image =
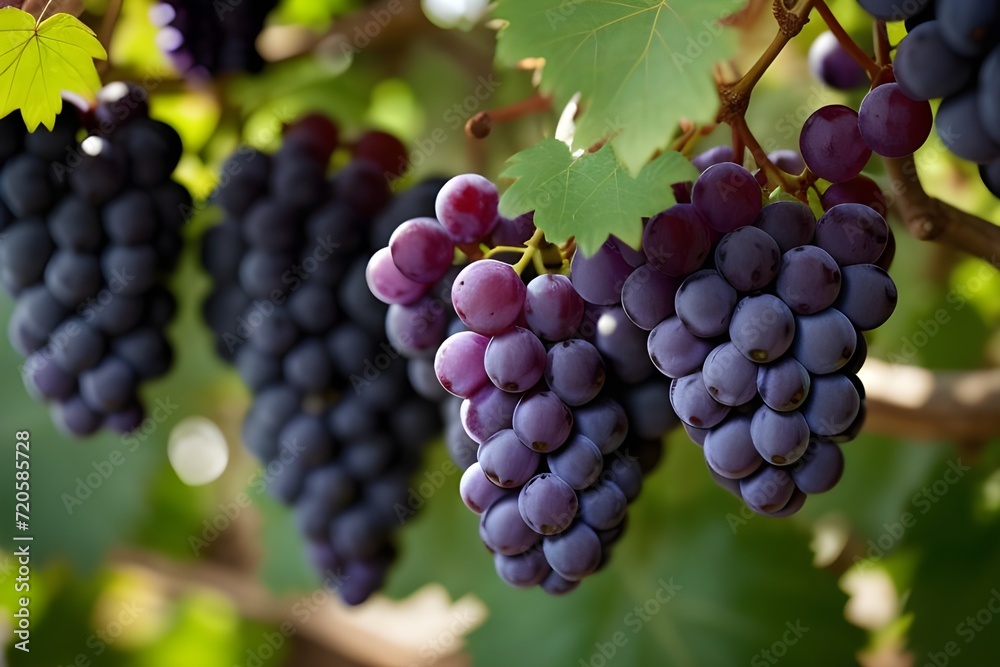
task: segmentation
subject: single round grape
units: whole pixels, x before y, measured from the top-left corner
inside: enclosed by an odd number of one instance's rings
[[[738,303],[730,324],[729,331],[732,342],[749,360],[759,363],[765,363],[776,359],[786,352],[793,341],[795,333],[795,322],[791,311],[782,301],[773,295],[764,295],[746,297]]]
[[[741,405],[753,399],[757,392],[756,380],[758,373],[758,365],[747,359],[730,341],[720,345],[710,352],[703,365],[702,373],[706,388],[714,400],[724,405],[735,406]]]
[[[41,280],[48,260],[52,252],[52,244],[45,226],[35,221],[21,221],[8,228],[0,245],[0,281],[9,292],[15,294]]]
[[[162,376],[170,369],[173,359],[173,352],[162,331],[151,327],[143,326],[132,331],[125,335],[111,340],[114,353],[129,363],[143,381]]]
[[[426,293],[428,286],[415,281],[402,274],[393,262],[389,248],[382,248],[375,253],[369,261],[366,273],[366,279],[370,290],[379,300],[387,304],[409,304],[414,302]]]
[[[547,455],[546,460],[550,471],[556,475],[572,488],[578,490],[584,489],[592,485],[598,478],[602,471],[604,462],[600,450],[594,442],[585,436],[577,434],[572,436],[563,446]]]
[[[894,74],[901,89],[906,95],[915,100],[928,100],[948,97],[961,91],[975,77],[976,61],[966,57],[951,49],[943,37],[940,21],[932,20],[912,28],[899,43],[893,63]]]
[[[557,535],[544,537],[543,542],[543,551],[547,561],[554,571],[567,580],[577,581],[596,571],[600,563],[602,551],[600,541],[595,532],[583,522],[577,522],[567,530]]]
[[[811,377],[808,371],[793,357],[789,356],[767,364],[763,364],[758,367],[756,382],[760,397],[767,406],[776,411],[787,411],[794,410],[801,406],[807,398],[811,384]]]
[[[454,242],[445,229],[438,221],[432,218],[417,218],[405,222],[396,229],[389,241],[389,248],[393,262],[402,274],[413,281],[424,284],[432,284],[441,279],[451,266],[454,258]]]
[[[283,374],[287,382],[297,389],[305,393],[317,393],[328,389],[334,372],[332,363],[326,349],[324,341],[318,338],[307,338],[298,343],[288,351],[284,358],[283,365]]]
[[[113,291],[129,296],[138,296],[148,291],[156,283],[157,273],[156,251],[150,246],[145,245],[128,247],[111,245],[107,247],[101,255],[100,264],[105,281]]]
[[[993,141],[1000,142],[1000,130],[997,126],[1000,121],[1000,44],[990,52],[983,62],[979,72],[979,84],[977,96],[979,114],[984,122],[985,129]]]
[[[798,151],[789,149],[778,149],[767,154],[768,159],[777,167],[783,171],[790,174],[800,174],[806,167],[805,163]]]
[[[828,210],[839,204],[860,204],[872,209],[884,219],[888,216],[888,203],[884,194],[877,183],[864,175],[860,175],[852,179],[840,183],[832,184],[824,191],[820,198],[823,209]],[[799,245],[804,245],[807,241]]]
[[[647,224],[643,236],[642,247],[652,267],[670,276],[683,277],[695,271],[703,264],[710,250],[711,240],[708,223],[692,204],[677,204],[651,218]]]
[[[752,475],[742,479],[740,483],[741,496],[748,507],[756,512],[764,514],[781,510],[790,500],[795,490],[795,486],[791,476],[787,470],[770,465],[765,465]]]
[[[819,177],[834,183],[848,180],[858,175],[870,158],[872,150],[866,145],[858,127],[858,115],[854,110],[842,105],[828,105],[817,110],[806,121],[800,133],[800,152],[811,171]]]
[[[457,315],[468,328],[483,335],[496,335],[511,327],[520,315],[525,302],[526,290],[524,283],[511,266],[495,260],[490,259],[473,262],[463,269],[456,278],[452,291],[452,301]]]
[[[859,4],[874,17],[887,21],[897,21],[909,18],[915,15],[925,8],[931,0],[909,0],[905,2],[898,0],[858,0]]]
[[[491,384],[487,384],[470,397],[463,401],[461,409],[461,421],[468,435],[475,441],[480,444],[497,432],[503,429],[511,429],[513,413],[520,396],[499,390]]]
[[[842,276],[837,262],[822,248],[807,245],[794,248],[783,255],[781,262],[781,268],[775,287],[776,295],[794,312],[800,314],[816,313],[830,306],[836,299],[840,292]]]
[[[529,480],[520,491],[518,499],[518,506],[522,517],[527,525],[540,535],[553,535],[563,532],[573,521],[576,516],[579,505],[576,493],[570,486],[557,475],[549,473],[542,473]]]
[[[798,462],[791,469],[791,475],[797,487],[805,493],[810,494],[823,493],[834,488],[842,476],[844,468],[844,457],[839,445],[831,443],[827,444],[813,441]]]
[[[640,439],[657,440],[680,423],[673,411],[665,408],[669,405],[669,383],[662,378],[656,377],[641,384],[630,386],[621,398],[629,420],[630,434]]]
[[[711,470],[726,479],[741,479],[753,473],[762,465],[763,460],[754,445],[751,433],[751,419],[743,415],[734,415],[708,431],[704,438],[703,450],[706,462]]]
[[[415,302],[407,305],[394,304],[390,305],[385,320],[385,331],[390,345],[404,356],[409,358],[428,357],[434,354],[437,349],[447,336],[447,328],[452,316],[446,304],[429,296],[424,296]]]
[[[813,377],[809,395],[801,410],[813,434],[820,436],[833,436],[841,433],[850,427],[859,413],[861,400],[857,390],[846,376],[839,374]]]
[[[700,175],[694,186],[692,193],[692,204],[701,214],[709,226],[718,232],[727,233],[744,226],[752,224],[762,208],[762,192],[752,174],[741,166],[731,162],[723,162],[709,167]]]
[[[104,336],[93,327],[79,318],[74,317],[64,321],[52,333],[46,351],[51,354],[53,360],[65,371],[71,373],[80,373],[97,365],[101,359],[106,348],[106,341]]]
[[[987,164],[980,165],[980,177],[986,187],[995,197],[1000,198],[1000,160]]]
[[[936,131],[943,144],[958,157],[981,164],[986,164],[1000,159],[1000,142],[994,140],[985,120],[980,113],[976,90],[965,90],[943,100],[937,111],[935,122]]]
[[[605,383],[606,374],[603,360],[599,351],[592,344],[580,339],[571,339],[552,345],[547,354],[544,376],[547,384],[553,393],[566,404],[574,407],[587,404],[599,394]]]
[[[579,497],[579,508],[581,520],[595,530],[600,531],[613,529],[621,523],[626,514],[628,501],[623,492],[611,482],[601,481],[581,493]]]
[[[103,419],[101,414],[90,409],[79,395],[75,395],[52,405],[51,411],[54,423],[59,430],[67,435],[75,437],[86,437],[95,433],[101,427]]]
[[[844,48],[834,34],[829,31],[824,31],[813,41],[808,53],[808,62],[814,77],[833,88],[841,90],[850,90],[868,85],[869,81],[866,71]]]
[[[575,431],[593,442],[599,449],[605,455],[615,451],[622,445],[628,432],[628,418],[622,406],[611,398],[600,399],[573,410]]]
[[[663,320],[675,314],[674,304],[676,293],[682,282],[680,278],[667,275],[645,264],[636,268],[629,276],[623,285],[621,298],[622,306],[626,314],[635,325],[644,330],[650,331]]]
[[[804,454],[809,442],[810,431],[805,419],[798,411],[777,412],[766,406],[761,406],[754,414],[751,423],[751,436],[755,447],[762,458],[770,464],[782,466],[794,463]]]
[[[685,423],[698,428],[709,428],[721,422],[730,411],[730,407],[722,404],[714,400],[705,385],[702,372],[697,372],[690,375],[677,379],[672,380],[670,391],[670,402],[678,417]]]
[[[619,379],[627,383],[634,384],[645,380],[656,371],[646,351],[648,334],[635,326],[619,306],[604,311],[597,320],[597,333],[593,342]]]
[[[715,256],[716,269],[735,290],[747,292],[764,288],[777,276],[781,259],[781,252],[775,240],[764,231],[756,227],[746,226],[725,235],[716,247]]]
[[[652,362],[661,373],[671,378],[678,378],[688,375],[701,367],[708,355],[715,346],[711,341],[696,336],[690,333],[678,317],[674,316],[663,321],[650,332],[647,341],[647,352]]]
[[[540,453],[552,452],[562,446],[569,436],[573,423],[572,411],[551,391],[542,391],[523,395],[515,408],[512,422],[514,431],[525,446]]]
[[[540,338],[551,341],[560,341],[569,338],[579,329],[584,314],[584,302],[568,277],[558,274],[541,274],[527,284],[524,305],[524,315],[529,329]]]
[[[930,133],[933,123],[933,116],[929,102],[923,101],[916,101],[907,96],[896,83],[886,83],[876,87],[865,96],[859,108],[859,129],[866,144],[878,155],[891,158],[897,158],[912,154],[923,145]]]
[[[40,352],[33,352],[25,361],[22,371],[22,377],[26,387],[32,393],[41,399],[58,400],[70,397],[77,390],[77,377],[73,374],[66,372]]]
[[[545,592],[551,595],[564,595],[576,589],[580,582],[568,580],[562,577],[557,572],[551,571],[539,585]]]
[[[978,57],[984,55],[1000,41],[1000,7],[993,3],[980,0],[949,0],[938,4],[937,19],[940,23],[942,34],[949,47],[957,53],[970,57]],[[920,4],[927,4],[925,0]]]
[[[486,178],[476,174],[462,174],[451,179],[442,187],[437,196],[435,207],[436,216],[457,244],[474,243],[486,237],[496,225],[499,219],[498,207],[499,197],[496,186]]]
[[[530,588],[543,582],[552,572],[541,550],[534,549],[515,556],[508,556],[498,553],[494,554],[494,567],[500,579],[509,585],[520,588]]]
[[[484,357],[484,366],[487,374],[495,386],[507,392],[518,393],[526,391],[536,384],[543,376],[546,360],[546,354],[544,346],[532,332],[519,327],[515,327],[510,331],[494,336],[487,346]]]
[[[701,173],[711,166],[725,162],[734,162],[733,148],[728,145],[720,145],[708,149],[692,158],[690,163]]]
[[[692,274],[685,279],[675,295],[675,308],[678,317],[692,334],[704,338],[711,338],[725,333],[729,326],[732,313],[738,298],[735,289],[714,269],[705,269]]]
[[[482,514],[495,502],[506,495],[508,491],[492,483],[484,473],[478,461],[471,464],[465,471],[462,476],[459,487],[461,497],[466,506],[472,511],[478,514]]]
[[[628,278],[635,269],[623,256],[618,246],[609,240],[604,243],[592,256],[586,256],[580,249],[574,254],[571,264],[570,280],[577,293],[589,303],[608,306],[617,304],[621,302],[623,286]]]
[[[137,379],[133,370],[125,361],[114,355],[107,355],[98,366],[80,374],[80,394],[86,404],[97,413],[113,413],[127,406],[134,398]]]
[[[527,482],[535,473],[539,465],[540,457],[538,453],[524,446],[512,429],[505,429],[498,432],[481,444],[477,457],[484,472],[493,483],[504,488],[516,488]]]
[[[453,335],[446,339],[437,350],[434,362],[434,368],[438,381],[449,393],[462,398],[468,398],[490,381],[484,366],[485,352],[491,339],[473,332],[465,331]]]
[[[851,322],[844,314],[832,307],[813,315],[803,316],[796,316],[796,339],[792,347],[792,354],[810,373],[819,374],[833,373],[843,367],[852,357],[856,349],[858,334]]]
[[[94,252],[101,246],[103,235],[100,217],[96,208],[76,195],[69,195],[61,200],[47,218],[48,231],[56,245],[64,249],[80,252]]]
[[[511,556],[523,553],[532,548],[539,539],[539,535],[525,523],[518,508],[518,494],[510,493],[496,501],[484,512],[480,520],[480,536],[486,546],[496,553]]]
[[[780,200],[764,206],[753,224],[770,235],[774,239],[782,253],[811,242],[815,232],[816,218],[809,206],[799,201],[792,201]]]
[[[99,261],[95,255],[77,253],[72,251],[58,250],[45,267],[45,283],[51,294],[66,307],[75,309],[89,298],[95,296],[102,285],[102,275]]]
[[[534,221],[534,211],[512,218],[500,216],[497,224],[491,233],[489,245],[493,247],[500,246],[508,246],[515,247],[524,245],[528,242],[535,231]]]
[[[858,264],[842,268],[842,284],[840,293],[834,305],[859,329],[865,331],[877,328],[888,320],[895,308],[898,297],[896,286],[889,275],[881,268],[873,264]]]

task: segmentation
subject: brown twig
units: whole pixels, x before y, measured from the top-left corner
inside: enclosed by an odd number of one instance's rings
[[[876,80],[882,68],[867,54],[857,44],[848,34],[832,12],[824,0],[814,0],[815,8],[828,27],[843,47],[859,65],[865,69],[871,79]]]
[[[933,241],[984,259],[995,267],[1000,261],[1000,227],[938,199],[929,196],[922,187],[914,160],[913,155],[902,158],[884,160],[891,183],[890,191],[895,195],[897,210],[906,229],[916,238],[923,241]]]
[[[860,374],[866,388],[868,413],[865,428],[871,432],[921,440],[978,441],[995,437],[1000,431],[1000,369],[968,371],[933,371],[918,367],[892,364],[869,358]]]
[[[465,128],[467,136],[474,139],[483,139],[490,135],[493,124],[511,122],[527,116],[551,110],[551,97],[537,94],[507,106],[492,110],[478,112],[467,121]]]

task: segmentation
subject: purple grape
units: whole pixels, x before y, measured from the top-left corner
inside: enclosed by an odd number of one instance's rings
[[[511,219],[500,216],[496,226],[491,233],[490,240],[490,245],[494,247],[499,246],[510,246],[515,247],[525,245],[536,231],[533,220],[535,212],[530,212]]]
[[[734,345],[750,360],[759,363],[765,363],[778,358],[788,350],[795,336],[795,323],[792,313],[782,301],[773,295],[764,295],[746,297],[739,302],[733,315],[729,329],[730,337]]]
[[[778,275],[781,253],[777,243],[770,235],[758,228],[747,226],[738,229],[725,235],[716,247],[715,256],[716,269],[734,289],[745,292],[754,291],[764,288]]]
[[[621,405],[612,399],[604,398],[573,410],[575,431],[593,442],[599,449],[601,453],[607,455],[618,449],[623,443],[628,432],[628,420],[625,412]]]
[[[980,113],[977,91],[973,89],[958,93],[943,100],[937,111],[935,122],[937,133],[943,144],[958,157],[980,164],[987,164],[1000,159],[1000,141],[993,139],[987,122]]]
[[[806,121],[800,133],[800,152],[811,171],[819,177],[834,183],[848,180],[858,175],[867,163],[873,151],[865,144],[858,127],[858,115],[854,110],[842,105],[828,105],[814,112]]]
[[[462,398],[469,398],[490,381],[484,366],[485,352],[490,339],[474,332],[466,331],[457,333],[447,338],[438,349],[434,361],[434,371],[439,382],[449,393]]]
[[[461,421],[467,433],[476,443],[481,444],[498,431],[512,428],[513,412],[520,397],[498,389],[491,384],[487,384],[463,402],[461,408]]]
[[[485,177],[475,174],[462,174],[450,179],[439,191],[435,205],[436,217],[451,236],[456,243],[462,244],[478,242],[487,236],[496,225],[499,219],[498,207],[499,197],[496,186]]]
[[[447,337],[447,328],[452,318],[451,314],[442,302],[426,295],[411,304],[406,305],[394,304],[389,306],[385,320],[385,331],[390,345],[407,358],[430,357]]]
[[[877,328],[888,320],[895,308],[898,298],[897,289],[890,276],[881,268],[873,264],[857,264],[842,268],[842,287],[835,305],[858,329],[865,331]]]
[[[842,476],[844,468],[844,457],[839,445],[831,443],[827,444],[813,441],[805,453],[791,470],[792,477],[797,487],[805,493],[810,494],[824,493],[834,488]]]
[[[582,520],[596,531],[612,530],[624,520],[626,514],[628,501],[623,492],[611,482],[601,481],[581,493],[579,497],[579,509]]]
[[[520,327],[515,327],[510,331],[494,336],[487,346],[484,358],[484,366],[487,374],[495,386],[507,392],[518,393],[526,391],[536,384],[542,377],[546,362],[546,352],[544,346],[533,333]]]
[[[692,193],[692,203],[704,218],[709,226],[718,232],[727,233],[744,226],[752,224],[762,208],[762,193],[760,187],[750,172],[735,163],[728,162],[709,166],[699,177],[694,186]]]
[[[816,226],[816,218],[809,207],[802,202],[781,200],[764,206],[754,223],[755,226],[766,232],[774,239],[782,253],[786,252],[796,247],[808,244],[812,241]]]
[[[636,326],[647,331],[651,330],[663,320],[675,314],[674,299],[681,282],[679,278],[667,275],[650,267],[647,263],[638,267],[626,280],[622,289],[622,306],[626,314]]]
[[[721,422],[730,411],[730,407],[722,404],[714,400],[705,385],[702,372],[697,372],[690,375],[677,379],[672,380],[670,391],[670,402],[678,417],[685,423],[698,428],[709,428]]]
[[[551,341],[558,341],[570,338],[579,328],[584,314],[584,302],[568,277],[557,274],[543,274],[530,281],[527,286],[524,304],[524,313],[528,328],[540,338]]]
[[[549,473],[542,473],[529,480],[519,492],[518,505],[522,518],[531,529],[542,535],[554,535],[562,532],[568,528],[576,516],[579,505],[576,493],[570,486],[557,475]]]
[[[623,285],[635,268],[625,260],[617,245],[608,240],[591,256],[586,256],[580,249],[574,254],[571,265],[570,279],[578,295],[588,302],[597,305],[615,305],[621,302]]]
[[[864,98],[859,108],[859,129],[866,144],[878,155],[891,158],[897,158],[912,154],[923,145],[930,133],[933,123],[933,116],[929,102],[912,100],[900,88],[897,83],[886,83],[871,90]]]
[[[594,531],[583,522],[578,522],[567,530],[557,535],[545,537],[543,541],[543,551],[546,559],[555,573],[567,580],[577,581],[596,571],[601,561],[602,548],[599,539]]]
[[[942,34],[940,21],[932,20],[914,27],[899,43],[893,63],[894,74],[901,90],[913,100],[926,100],[948,97],[961,91],[975,77],[976,61],[961,55],[949,47]]]
[[[711,166],[721,163],[734,161],[734,155],[732,147],[727,145],[721,145],[710,148],[691,159],[692,165],[701,173]]]
[[[807,370],[797,361],[789,356],[767,364],[760,365],[757,372],[757,389],[761,398],[767,406],[774,410],[781,411],[795,410],[802,405],[808,396],[811,383],[811,377]]]
[[[647,352],[655,367],[663,374],[671,378],[678,378],[688,375],[701,367],[708,355],[715,346],[711,341],[700,338],[690,333],[678,317],[674,316],[663,321],[650,332],[647,341]]]
[[[777,295],[793,312],[806,315],[819,312],[828,307],[835,301],[840,291],[841,283],[841,270],[836,261],[822,248],[807,245],[794,248],[785,253],[781,260],[781,268],[775,287]]]
[[[417,218],[405,222],[394,231],[389,241],[389,247],[392,260],[401,273],[409,279],[422,284],[432,284],[441,279],[451,266],[454,258],[454,242],[445,229],[438,221],[432,218]]]
[[[138,378],[126,362],[114,355],[106,355],[99,365],[80,374],[80,395],[84,401],[94,412],[105,413],[113,413],[127,406],[134,398]]]
[[[712,471],[726,479],[741,479],[753,473],[762,465],[763,460],[754,445],[751,434],[751,419],[743,415],[735,415],[713,428],[705,435],[703,447],[706,462]]]
[[[493,435],[479,447],[478,460],[487,478],[498,486],[511,489],[519,487],[524,484],[535,474],[541,458],[538,453],[524,446],[512,429],[505,429]]]
[[[735,406],[741,405],[753,399],[757,392],[756,380],[758,373],[758,365],[747,359],[730,341],[720,345],[710,352],[703,365],[702,374],[707,390],[716,401],[724,405]]]
[[[888,203],[884,194],[877,183],[863,174],[847,181],[830,185],[822,194],[820,200],[824,209],[828,210],[839,204],[862,204],[872,209],[885,219],[888,215]]]
[[[495,260],[490,259],[473,262],[463,269],[456,278],[452,291],[452,301],[457,315],[468,328],[483,335],[496,335],[511,327],[521,314],[525,302],[526,290],[524,283],[511,266]]]
[[[595,347],[600,351],[619,379],[627,383],[634,384],[640,382],[653,374],[654,368],[649,357],[646,353],[647,333],[635,326],[620,307],[606,309],[597,322],[597,334],[594,340]]]
[[[498,576],[508,585],[520,588],[529,588],[540,584],[553,573],[541,550],[534,549],[514,556],[509,556],[498,553],[494,554],[494,566]]]
[[[541,453],[551,452],[561,447],[569,436],[573,423],[572,411],[550,390],[523,395],[515,409],[512,421],[514,431],[526,447]]]
[[[678,204],[650,218],[645,228],[642,245],[650,266],[670,276],[683,277],[697,270],[707,258],[711,244],[711,238],[707,222],[693,204]]]
[[[582,490],[592,485],[601,474],[604,464],[601,451],[593,441],[582,435],[573,435],[561,448],[547,455],[546,459],[549,469],[573,489]]]
[[[426,293],[428,286],[410,279],[400,272],[393,262],[389,248],[382,248],[373,255],[368,264],[366,272],[366,279],[370,290],[381,302],[388,304],[409,304],[414,302]]]
[[[811,71],[815,77],[830,87],[841,90],[849,90],[869,85],[869,79],[866,72],[843,47],[833,33],[829,31],[825,31],[814,40],[809,50],[808,59]]]
[[[810,372],[816,374],[825,374],[835,372],[847,364],[854,354],[856,348],[858,335],[850,320],[836,309],[830,308],[813,315],[803,316],[796,316],[796,338],[792,348],[792,355]]]
[[[757,409],[752,418],[750,432],[755,448],[764,460],[774,465],[787,465],[795,462],[802,456],[808,446],[810,433],[806,420],[799,411],[780,412],[775,411],[765,405]]]
[[[758,513],[765,514],[778,511],[785,507],[790,500],[795,490],[795,486],[791,476],[787,471],[780,468],[766,464],[752,475],[741,480],[740,485],[741,496],[748,507]]]
[[[897,21],[909,18],[916,15],[929,4],[932,0],[913,0],[905,3],[900,0],[858,0],[859,4],[874,17],[887,21]]]
[[[805,163],[801,156],[797,151],[789,149],[780,149],[767,154],[768,159],[777,167],[783,171],[790,174],[800,174],[806,167]]]
[[[504,489],[492,483],[486,476],[478,462],[474,462],[466,469],[461,478],[459,488],[461,497],[466,506],[472,511],[478,514],[482,514],[495,502],[510,493]]]
[[[833,436],[841,433],[850,427],[859,413],[861,400],[855,385],[845,376],[838,373],[824,376],[813,376],[809,395],[802,407],[802,412],[813,434],[820,436]]]
[[[727,331],[732,313],[738,298],[735,290],[716,270],[706,269],[692,274],[685,279],[675,295],[675,308],[678,317],[691,334],[704,338],[719,336]]]
[[[940,23],[942,34],[948,45],[956,52],[969,57],[983,56],[1000,41],[1000,5],[982,0],[949,0],[937,4],[937,19]]]
[[[603,359],[599,351],[592,344],[580,339],[571,339],[555,344],[548,350],[544,375],[547,383],[552,392],[568,405],[576,407],[587,404],[599,394],[605,383],[606,374]]]
[[[487,547],[496,553],[512,556],[526,552],[535,545],[539,537],[524,521],[518,508],[518,496],[514,492],[509,494],[493,503],[483,514],[480,520],[480,536]]]

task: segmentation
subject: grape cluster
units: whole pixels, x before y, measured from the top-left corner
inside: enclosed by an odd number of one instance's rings
[[[318,569],[342,574],[336,585],[343,600],[357,605],[378,589],[393,560],[392,532],[415,511],[408,496],[410,478],[420,464],[425,444],[441,430],[436,406],[415,394],[408,383],[406,361],[384,336],[385,307],[369,293],[364,277],[370,254],[406,216],[431,214],[438,183],[432,181],[415,186],[392,200],[382,164],[395,164],[403,146],[379,133],[366,135],[353,144],[355,159],[328,179],[327,166],[340,141],[337,126],[321,116],[308,116],[286,128],[283,145],[274,156],[241,147],[226,161],[215,197],[226,218],[206,232],[202,246],[203,264],[214,279],[214,288],[204,305],[204,317],[216,334],[218,353],[232,362],[255,396],[243,428],[244,444],[263,464],[271,492],[284,503],[294,504],[297,520]]]
[[[880,213],[860,203],[834,204],[817,220],[809,207],[799,201],[778,201],[762,206],[762,191],[751,173],[735,163],[721,162],[704,170],[692,188],[690,203],[680,203],[648,220],[642,246],[657,280],[647,281],[633,302],[626,285],[624,304],[627,312],[650,308],[646,322],[656,322],[648,337],[648,353],[659,372],[672,379],[669,400],[692,440],[701,446],[713,477],[758,513],[784,517],[800,509],[808,493],[826,492],[838,482],[844,463],[839,444],[854,439],[864,420],[864,389],[855,374],[867,355],[862,331],[879,327],[890,315],[896,303],[896,286],[877,262],[885,255],[889,231]]]
[[[26,133],[22,120],[11,114],[0,122],[0,283],[17,301],[7,330],[14,349],[26,359],[21,372],[29,393],[50,403],[54,422],[65,433],[82,438],[104,427],[121,434],[139,427],[145,416],[138,392],[141,383],[164,375],[172,365],[173,352],[163,332],[175,313],[175,301],[163,281],[176,264],[182,248],[181,229],[192,206],[188,190],[170,178],[183,152],[179,135],[166,124],[149,118],[144,107],[131,114],[118,114],[102,103],[91,118],[116,117],[105,133],[88,134],[74,109],[66,109],[58,115],[53,129]]]
[[[200,2],[193,0],[162,0],[150,9],[150,18],[160,29],[156,42],[181,72],[193,72],[214,75],[223,73],[258,72],[263,68],[263,60],[256,49],[255,40],[263,28],[267,15],[278,4],[276,0],[241,0],[237,2]]]
[[[982,180],[994,195],[1000,198],[1000,6],[990,0],[950,0],[946,2],[931,2],[907,23],[908,32],[898,45],[894,62],[894,71],[899,90],[909,99],[923,102],[942,97],[935,124],[938,135],[946,147],[957,156],[979,164]],[[909,132],[909,119],[902,120],[904,132]]]
[[[662,452],[660,438],[679,422],[667,406],[670,385],[658,377],[644,349],[645,332],[630,320],[621,304],[627,277],[643,264],[643,255],[612,238],[592,258],[576,252],[568,276],[543,271],[525,284],[531,270],[495,258],[518,260],[535,233],[531,213],[512,220],[499,215],[497,187],[481,176],[468,174],[453,178],[439,191],[435,206],[436,216],[405,221],[368,265],[368,282],[374,294],[390,305],[386,328],[414,360],[411,365],[433,373],[453,398],[445,400],[449,450],[465,470],[459,488],[468,508],[480,515],[480,536],[493,555],[498,576],[514,587],[540,586],[552,594],[566,593],[607,562],[611,547],[623,533],[627,506],[640,492],[643,474],[655,466]],[[482,244],[493,247],[490,257],[469,261]]]

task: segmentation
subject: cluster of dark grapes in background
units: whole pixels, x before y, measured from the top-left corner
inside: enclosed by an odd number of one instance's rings
[[[99,106],[82,121],[74,108],[63,109],[51,131],[42,129],[28,135],[21,117],[12,114],[0,121],[0,283],[17,301],[9,326],[9,338],[16,351],[27,358],[21,370],[26,387],[35,397],[52,402],[53,421],[65,432],[77,436],[88,436],[103,426],[123,434],[141,425],[145,413],[137,392],[141,383],[165,374],[172,364],[173,352],[163,333],[175,313],[175,301],[163,282],[176,264],[182,248],[181,229],[192,206],[188,191],[170,178],[183,152],[179,135],[166,124],[150,119],[142,90],[119,82],[101,91]]]
[[[692,187],[690,201],[678,204],[651,219],[644,230],[643,248],[651,266],[660,273],[653,302],[663,306],[656,314],[660,319],[648,336],[648,352],[658,370],[672,379],[670,401],[691,439],[703,448],[706,461],[715,480],[760,514],[785,517],[801,509],[807,494],[826,492],[838,482],[843,470],[843,457],[838,445],[856,438],[864,419],[864,388],[855,374],[864,362],[867,349],[861,331],[877,328],[889,317],[896,303],[896,288],[878,261],[890,261],[888,226],[880,214],[862,203],[835,203],[818,220],[806,203],[781,200],[762,206],[762,191],[752,174],[737,164],[720,161],[706,168]]]
[[[892,120],[894,133],[901,138],[908,137],[915,141],[929,123],[929,107],[922,106],[929,100],[942,98],[935,123],[940,140],[954,155],[978,164],[983,182],[994,195],[1000,197],[1000,5],[992,0],[913,0],[904,3],[897,0],[859,0],[860,4],[877,18],[888,20],[906,20],[907,34],[898,44],[893,63],[897,88],[893,93]]]
[[[592,258],[576,252],[568,275],[536,271],[529,262],[519,274],[512,265],[523,253],[506,249],[526,245],[535,233],[531,213],[511,220],[499,215],[497,187],[481,176],[467,173],[449,180],[437,196],[435,216],[406,221],[368,264],[368,282],[374,294],[390,305],[386,326],[389,334],[412,359],[411,367],[431,370],[452,398],[446,398],[449,450],[465,469],[459,493],[470,510],[480,514],[480,537],[493,555],[497,574],[512,587],[540,586],[552,594],[566,593],[608,562],[611,549],[624,532],[628,504],[640,493],[643,474],[653,468],[662,456],[661,438],[679,422],[669,408],[669,384],[658,376],[645,350],[645,332],[621,306],[627,276],[645,263],[643,255],[612,238]],[[476,258],[459,252],[482,246],[498,249],[500,258]]]
[[[390,135],[369,132],[352,145],[353,159],[328,178],[330,156],[340,144],[338,128],[325,117],[308,116],[286,128],[282,146],[273,156],[241,147],[226,161],[215,197],[226,218],[206,232],[202,244],[203,264],[214,279],[213,291],[204,304],[204,317],[215,332],[219,355],[233,362],[254,397],[242,431],[245,445],[262,463],[271,492],[292,506],[317,568],[341,575],[335,584],[345,602],[359,604],[379,588],[394,558],[393,533],[415,510],[408,495],[411,476],[421,463],[424,446],[441,431],[437,405],[415,394],[408,381],[406,361],[384,336],[385,307],[368,292],[364,274],[372,249],[385,243],[390,232],[406,218],[431,213],[439,182],[422,183],[393,198],[385,175],[405,149]]]
[[[150,18],[160,29],[157,39],[158,44],[181,72],[208,75],[245,72],[256,73],[262,69],[264,62],[256,48],[255,41],[264,26],[267,15],[277,4],[277,0],[246,0],[218,2],[209,2],[194,0],[162,0],[150,9]]]

